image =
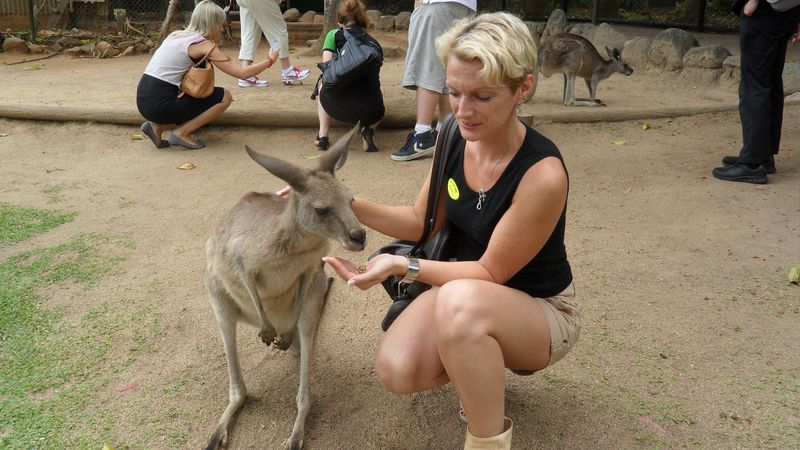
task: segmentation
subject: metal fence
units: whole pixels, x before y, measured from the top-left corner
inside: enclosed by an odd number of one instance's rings
[[[507,10],[529,21],[545,21],[554,9],[564,9],[570,22],[612,23],[660,27],[674,27],[703,31],[735,31],[738,25],[738,18],[730,12],[733,0],[479,0],[480,11]],[[95,31],[114,31],[118,25],[114,10],[125,10],[127,18],[134,25],[141,28],[158,28],[165,17],[170,0],[0,0],[0,32],[17,35],[31,41],[31,33],[39,30],[76,28]],[[365,0],[368,9],[377,9],[387,15],[413,10],[413,0]],[[297,8],[302,12],[309,10],[322,12],[324,0],[289,0],[283,5]],[[195,0],[181,0],[179,6],[180,15],[190,14]],[[229,0],[214,0],[222,6],[226,6]]]

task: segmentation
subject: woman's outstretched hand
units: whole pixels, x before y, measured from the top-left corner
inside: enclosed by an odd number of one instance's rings
[[[381,282],[390,276],[404,273],[407,263],[405,257],[384,254],[377,256],[368,262],[365,269],[361,269],[354,263],[348,260],[338,257],[327,256],[322,258],[323,261],[333,268],[338,275],[350,285],[365,290]],[[397,273],[402,270],[402,273]]]
[[[279,54],[280,49],[278,48],[276,49],[270,49],[269,56],[269,57],[272,61],[273,65],[278,60]]]

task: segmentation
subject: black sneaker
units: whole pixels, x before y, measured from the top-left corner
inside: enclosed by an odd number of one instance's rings
[[[715,178],[726,181],[744,182],[758,184],[766,184],[768,181],[766,171],[763,165],[755,169],[752,169],[746,165],[742,164],[736,164],[727,166],[714,168],[712,174]]]
[[[776,173],[776,168],[774,159],[774,155],[770,155],[767,161],[762,165],[765,169],[767,174],[772,174]],[[726,166],[729,166],[739,164],[739,156],[726,156],[722,159],[722,163]]]
[[[408,136],[405,144],[401,149],[391,154],[391,159],[397,161],[408,161],[426,157],[432,155],[435,149],[435,146],[437,134],[436,130],[432,129],[422,133],[416,134],[412,131]]]

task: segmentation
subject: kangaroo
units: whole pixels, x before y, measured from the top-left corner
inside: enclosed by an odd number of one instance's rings
[[[325,279],[321,258],[329,252],[328,238],[337,241],[347,250],[360,251],[365,248],[366,232],[353,213],[351,206],[353,195],[333,175],[345,162],[348,150],[358,135],[356,126],[321,157],[317,169],[307,170],[244,147],[250,157],[272,174],[287,182],[293,188],[286,199],[272,193],[248,193],[223,217],[219,226],[207,242],[205,286],[222,335],[229,375],[229,402],[208,441],[207,450],[214,449],[226,444],[229,427],[235,414],[243,405],[247,394],[237,353],[236,334],[237,323],[241,321],[259,328],[259,337],[266,345],[285,350],[291,347],[300,357],[299,389],[296,400],[297,414],[290,437],[284,443],[284,447],[299,449],[303,447],[305,421],[310,409],[309,380],[314,339],[332,278]]]
[[[579,35],[568,33],[561,33],[552,36],[543,41],[538,52],[538,69],[546,78],[556,73],[564,73],[563,105],[568,106],[606,106],[603,102],[595,97],[598,83],[616,73],[621,73],[627,76],[633,74],[633,69],[621,59],[621,52],[616,48],[612,49],[606,48],[610,60],[603,59],[589,40]],[[576,99],[574,93],[575,76],[584,78],[590,95],[590,99]]]

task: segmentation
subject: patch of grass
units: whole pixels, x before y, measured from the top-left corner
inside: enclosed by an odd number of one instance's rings
[[[74,217],[74,213],[59,212],[20,207],[0,202],[0,248],[22,241],[35,235],[40,234],[67,222],[71,221]]]
[[[8,427],[0,436],[0,447],[11,449],[48,448],[99,448],[105,438],[111,435],[114,424],[122,412],[116,412],[109,407],[94,407],[92,403],[97,392],[106,385],[114,369],[108,370],[106,359],[115,337],[126,327],[130,319],[107,302],[91,308],[75,325],[64,321],[65,309],[51,310],[43,307],[37,291],[45,285],[76,283],[89,290],[124,258],[111,250],[129,245],[129,241],[92,234],[78,236],[65,244],[19,254],[0,263],[0,381],[0,422]]]
[[[58,203],[64,200],[63,192],[68,189],[74,189],[79,186],[79,182],[72,182],[68,183],[62,183],[51,185],[45,188],[42,192],[48,195],[48,202],[52,204],[54,203]]]

